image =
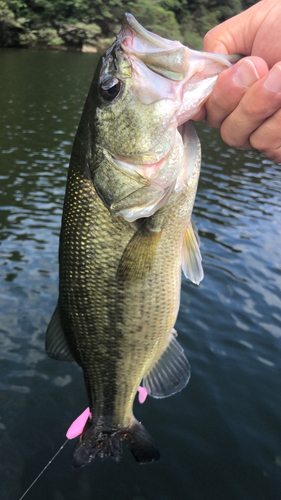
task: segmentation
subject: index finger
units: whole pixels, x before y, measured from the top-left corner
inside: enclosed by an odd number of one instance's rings
[[[228,54],[234,54],[251,55],[255,37],[268,11],[268,2],[264,1],[257,4],[213,28],[204,37],[203,49],[204,51]]]

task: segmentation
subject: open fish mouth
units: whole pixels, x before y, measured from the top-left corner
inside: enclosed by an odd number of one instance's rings
[[[131,14],[126,12],[123,26],[118,36],[123,50],[126,53],[136,57],[140,60],[144,61],[146,65],[156,73],[164,76],[169,79],[177,81],[181,80],[185,77],[188,67],[188,56],[189,50],[178,41],[172,41],[161,37],[143,28]]]
[[[193,169],[192,162],[198,163],[197,153],[198,149],[198,139],[189,121],[200,110],[210,93],[218,75],[222,70],[231,66],[240,57],[206,53],[192,50],[177,41],[165,39],[143,28],[131,14],[126,13],[123,25],[115,43],[107,52],[101,72],[100,81],[104,88],[108,81],[114,87],[119,78],[124,90],[127,106],[133,105],[135,110],[121,128],[124,133],[124,144],[133,129],[139,139],[136,149],[131,148],[132,141],[128,149],[118,145],[110,149],[111,142],[105,143],[103,135],[99,145],[106,160],[118,174],[124,176],[124,184],[129,180],[143,187],[127,195],[125,200],[124,194],[125,188],[120,189],[120,194],[110,192],[101,171],[95,174],[95,187],[114,215],[121,215],[129,222],[135,222],[138,218],[149,217],[166,204],[173,192],[178,190],[191,179]],[[125,109],[120,116],[124,117]]]
[[[232,66],[241,57],[236,55],[227,55],[208,53],[189,49],[177,41],[168,40],[148,31],[139,24],[132,14],[126,13],[124,17],[124,22],[121,30],[117,37],[117,42],[128,57],[132,66],[133,90],[141,103],[148,104],[163,99],[171,99],[175,104],[175,114],[178,126],[190,119],[195,115],[209,95],[218,75],[222,70]]]

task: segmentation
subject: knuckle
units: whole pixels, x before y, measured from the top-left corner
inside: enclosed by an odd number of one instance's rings
[[[265,156],[275,162],[280,163],[281,161],[281,140],[279,132],[281,124],[281,110],[280,110],[266,120],[251,134],[250,139],[251,146],[261,152]]]
[[[280,163],[281,161],[281,147],[276,149],[272,149],[253,146],[255,150],[256,148],[262,155],[276,163]]]
[[[270,157],[270,159],[274,161],[276,163],[281,163],[281,148],[278,149],[278,150],[273,153]]]
[[[239,143],[238,145],[237,141],[233,140],[234,139],[230,137],[227,132],[225,132],[221,127],[221,136],[224,142],[227,144],[232,147],[239,147]]]
[[[277,150],[279,151],[275,151],[275,152],[270,154],[269,157],[267,154],[267,157],[271,160],[276,163],[281,163],[281,149]]]
[[[251,146],[249,142],[248,135],[246,134],[241,133],[240,129],[239,124],[236,125],[235,123],[229,124],[229,120],[225,120],[222,124],[221,129],[221,136],[224,142],[226,142],[229,146],[234,147],[247,149],[251,149]]]
[[[250,137],[250,143],[253,148],[257,150],[264,156],[277,163],[281,162],[281,147],[279,147],[261,138],[261,136],[257,134],[252,134],[254,135]]]
[[[245,120],[249,120],[252,122],[256,121],[259,117],[259,116],[264,114],[264,110],[257,106],[252,100],[242,99],[240,103],[240,110],[241,116],[243,116]]]
[[[252,134],[251,135],[249,139],[251,144],[252,148],[257,149],[260,151],[264,151],[265,152],[270,148],[268,143],[265,138],[263,138],[261,134],[257,131]]]
[[[215,118],[211,115],[207,114],[205,120],[206,124],[213,128],[220,128],[221,124],[221,120]]]
[[[245,97],[241,99],[240,105],[241,109],[244,116],[252,122],[255,121],[259,123],[263,121],[269,117],[274,113],[278,112],[281,103],[275,99],[262,99],[264,98],[257,99],[257,96],[250,95],[250,99],[246,91]]]
[[[210,47],[212,45],[214,37],[213,32],[214,27],[213,29],[209,30],[205,35],[203,41],[203,45],[206,51],[206,46],[207,48]]]
[[[267,149],[268,151],[268,145],[266,144],[266,140],[265,142],[260,135],[261,134],[257,134],[253,133],[250,137],[249,139],[252,147],[258,150],[267,156],[266,153]]]

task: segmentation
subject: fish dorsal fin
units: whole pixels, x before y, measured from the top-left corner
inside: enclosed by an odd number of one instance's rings
[[[139,228],[126,247],[124,251],[117,270],[117,278],[124,280],[136,280],[141,279],[149,273],[152,267],[158,245],[161,238],[161,230],[157,231],[153,231],[147,228],[146,221]]]
[[[47,354],[52,358],[57,360],[70,361],[74,361],[75,359],[71,351],[61,324],[59,313],[59,309],[57,305],[50,322],[48,326],[46,334],[45,347]]]
[[[190,376],[190,366],[182,348],[174,336],[176,332],[175,332],[174,328],[171,333],[171,339],[166,349],[160,358],[149,372],[143,379],[143,386],[149,395],[155,398],[164,398],[172,395],[182,390],[188,383]]]
[[[190,279],[194,283],[198,285],[203,278],[204,274],[202,264],[202,259],[199,247],[200,242],[197,230],[195,224],[191,221],[186,231],[183,244],[182,253],[182,258],[181,263],[183,272],[186,278]]]

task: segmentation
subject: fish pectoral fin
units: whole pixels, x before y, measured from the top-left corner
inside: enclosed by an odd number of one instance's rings
[[[59,309],[57,305],[50,322],[48,326],[46,334],[45,347],[47,354],[52,358],[57,360],[70,361],[76,361],[71,351],[61,324],[59,313]]]
[[[182,348],[174,336],[175,332],[174,328],[171,333],[171,339],[166,349],[160,358],[149,372],[143,379],[143,386],[149,395],[155,398],[164,398],[172,395],[182,390],[188,383],[190,376],[190,366]]]
[[[199,247],[200,242],[197,230],[195,224],[191,221],[186,231],[183,243],[181,263],[183,272],[186,278],[190,279],[194,283],[198,285],[202,280],[204,275],[202,264],[202,259]]]
[[[117,279],[126,280],[136,280],[141,279],[147,275],[151,270],[152,266],[161,237],[162,230],[157,231],[153,231],[147,228],[146,220],[136,232],[126,247],[119,263],[117,271]]]

